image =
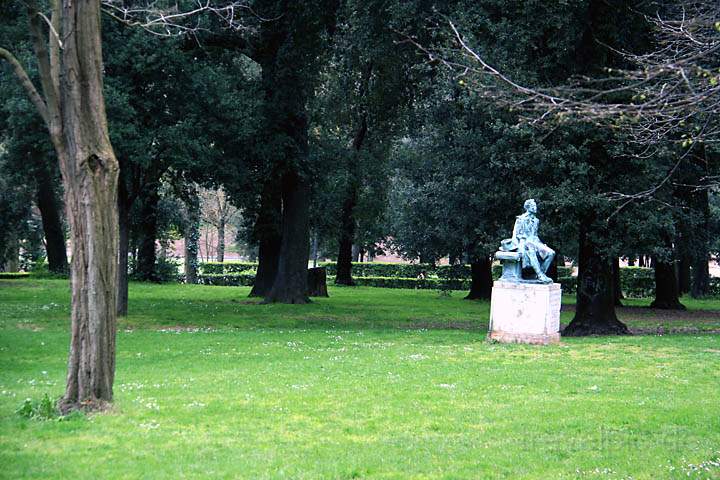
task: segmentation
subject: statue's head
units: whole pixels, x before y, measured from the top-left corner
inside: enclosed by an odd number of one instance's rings
[[[537,205],[534,199],[529,199],[524,202],[524,208],[526,212],[529,212],[534,214],[537,213]]]

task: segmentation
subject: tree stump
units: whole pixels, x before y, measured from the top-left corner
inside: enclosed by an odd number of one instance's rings
[[[308,290],[307,295],[311,297],[329,297],[327,290],[326,279],[326,267],[317,267],[308,269]]]

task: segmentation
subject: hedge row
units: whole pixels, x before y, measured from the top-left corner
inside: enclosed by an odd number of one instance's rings
[[[223,274],[234,274],[257,270],[257,263],[251,262],[234,262],[203,262],[198,264],[198,272],[200,275]]]
[[[354,278],[361,277],[373,277],[415,279],[422,275],[426,278],[457,279],[471,279],[470,265],[441,265],[386,263],[373,263],[355,262],[352,271]],[[199,271],[200,275],[215,274],[228,274],[247,273],[256,271],[258,264],[250,262],[205,262],[199,264]],[[320,262],[319,266],[326,268],[328,278],[334,277],[336,273],[336,262]],[[564,267],[558,267],[559,276],[571,276],[571,268]],[[501,274],[501,265],[493,265],[493,276],[498,279]]]
[[[422,289],[441,289],[468,290],[470,286],[470,279],[422,278],[375,276],[354,276],[355,283],[360,286],[367,286],[389,288]],[[621,287],[624,296],[628,298],[645,298],[654,296],[655,287],[653,270],[649,268],[633,267],[621,268]],[[252,286],[255,275],[245,269],[243,273],[211,274],[203,274],[198,276],[198,282],[202,284],[215,285]],[[574,294],[577,290],[577,277],[567,275],[559,277],[559,281],[565,294]],[[720,278],[712,278],[710,282],[711,295],[720,296]],[[501,273],[497,271],[495,277]]]
[[[0,272],[0,279],[13,279],[28,278],[31,274],[27,272]]]
[[[232,273],[228,274],[204,274],[196,276],[199,284],[210,285],[239,286],[252,286],[255,279],[255,274],[251,273]]]
[[[649,268],[635,267],[621,268],[621,276],[620,280],[622,293],[625,298],[645,298],[654,297],[655,293],[655,282],[653,269]],[[577,277],[566,276],[558,279],[562,286],[563,293],[568,294],[574,294],[577,290]],[[720,296],[720,278],[710,278],[710,290],[709,294],[712,296]]]

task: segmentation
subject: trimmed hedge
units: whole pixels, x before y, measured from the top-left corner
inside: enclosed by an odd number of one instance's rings
[[[28,278],[31,274],[27,272],[0,272],[0,279],[15,279]]]
[[[210,285],[233,286],[252,286],[255,279],[255,273],[233,273],[231,274],[204,274],[196,276],[199,284]]]
[[[200,275],[219,274],[230,274],[241,273],[249,271],[257,271],[257,263],[251,262],[236,262],[203,262],[198,264],[198,272]]]
[[[419,289],[435,289],[468,290],[470,287],[470,280],[460,279],[449,280],[434,278],[424,278],[426,279],[412,278],[384,277],[356,277],[354,279],[357,286],[366,286],[388,288]]]
[[[470,265],[442,265],[418,264],[386,263],[376,263],[354,262],[352,272],[354,278],[367,277],[398,278],[410,279],[417,278],[422,274],[427,278],[456,279],[471,279]],[[257,263],[247,262],[205,262],[198,265],[200,275],[213,274],[229,274],[253,272],[257,270]],[[336,276],[336,262],[320,262],[318,266],[325,267],[328,278]],[[570,276],[573,269],[566,267],[558,267],[559,276]],[[493,278],[500,278],[502,269],[500,265],[493,265]]]
[[[357,285],[388,288],[469,290],[470,286],[470,266],[434,266],[415,264],[372,263],[353,263],[353,277]],[[257,264],[246,262],[226,262],[222,264],[214,262],[200,264],[199,284],[214,285],[253,286]],[[640,267],[623,267],[620,272],[622,293],[627,298],[646,298],[654,296],[655,289],[653,269]],[[577,277],[571,276],[572,269],[568,267],[558,267],[559,278],[564,294],[575,294],[577,290]],[[720,278],[710,278],[710,295],[720,296]],[[318,265],[327,267],[327,274],[330,279],[335,275],[335,263],[323,262]],[[501,265],[493,265],[493,275],[496,280],[501,274]],[[425,272],[426,278],[417,278],[421,272]],[[371,274],[384,271],[387,275]],[[401,275],[415,272],[415,276]],[[457,278],[458,274],[467,276]]]

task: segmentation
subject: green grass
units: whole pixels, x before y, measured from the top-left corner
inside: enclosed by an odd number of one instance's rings
[[[437,292],[362,288],[330,288],[330,297],[305,306],[261,305],[247,299],[248,288],[131,284],[130,316],[119,324],[114,410],[108,413],[64,421],[27,420],[14,413],[26,398],[62,395],[68,342],[69,290],[67,281],[23,279],[0,282],[0,478],[512,478],[635,478],[720,478],[720,336],[708,332],[720,330],[720,300],[689,301],[690,313],[668,315],[641,308],[648,301],[629,301],[634,307],[621,310],[619,315],[634,328],[676,330],[694,333],[606,338],[564,339],[561,346],[539,347],[485,343],[489,307],[488,303],[463,301],[460,292],[442,298]],[[573,316],[564,311],[564,323]]]

